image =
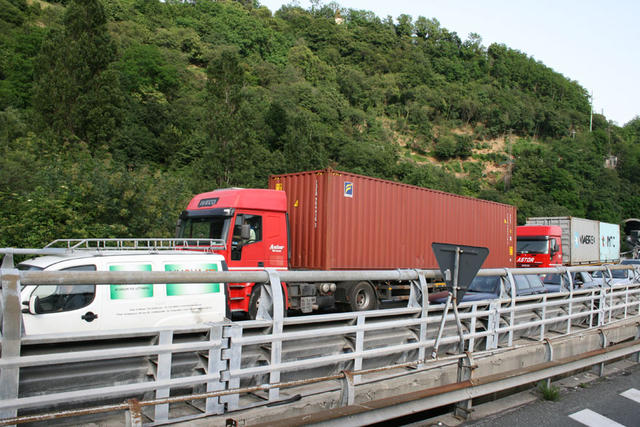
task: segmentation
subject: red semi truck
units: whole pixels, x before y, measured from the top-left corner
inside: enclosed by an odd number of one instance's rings
[[[620,258],[620,231],[618,225],[574,217],[535,217],[527,219],[526,225],[517,227],[517,258],[516,262],[518,267],[533,267],[537,268],[578,265],[593,265],[618,262]]]
[[[488,247],[490,251],[483,268],[515,267],[516,207],[369,177],[327,169],[323,170],[271,176],[268,189],[222,189],[196,195],[181,214],[178,229],[178,238],[223,239],[225,247],[215,251],[225,256],[229,270],[281,269],[336,270],[437,269],[438,264],[431,248],[432,242]],[[376,309],[381,302],[406,299],[407,286],[395,283],[365,281],[356,283],[287,283],[283,289],[289,309],[305,312],[336,305],[353,310]],[[232,311],[249,313],[250,318],[256,315],[259,284],[251,283],[230,284],[230,303]]]

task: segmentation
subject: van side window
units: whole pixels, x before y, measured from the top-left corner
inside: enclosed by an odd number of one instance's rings
[[[82,284],[80,285],[62,285],[54,286],[46,285],[38,286],[34,291],[33,295],[37,296],[35,307],[35,311],[39,314],[69,311],[79,309],[87,306],[95,299],[95,284]],[[86,265],[82,266],[78,266],[62,269],[59,271],[96,271],[96,265]]]

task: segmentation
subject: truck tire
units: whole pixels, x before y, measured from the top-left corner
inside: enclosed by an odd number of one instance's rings
[[[349,297],[349,304],[351,311],[358,311],[375,310],[378,306],[378,301],[376,293],[372,285],[366,281],[357,282],[357,283],[349,289],[348,293]]]
[[[263,284],[255,284],[252,289],[249,301],[248,312],[248,316],[251,321],[256,319],[259,306],[259,300]],[[287,315],[286,301],[285,292],[283,288],[282,293],[283,297],[283,305],[284,311],[283,316],[286,317]],[[273,308],[272,306],[268,313],[273,317]]]

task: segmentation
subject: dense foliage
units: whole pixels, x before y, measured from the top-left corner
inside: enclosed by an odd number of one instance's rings
[[[432,18],[404,16],[381,19],[370,12],[317,3],[309,10],[287,5],[274,13],[252,1],[65,0],[55,1],[0,0],[0,246],[34,246],[62,237],[170,236],[178,214],[193,193],[229,186],[265,187],[270,174],[330,167],[518,205],[520,222],[531,215],[572,215],[614,222],[640,215],[640,118],[620,127],[597,115],[589,133],[590,109],[587,90],[524,54],[502,45],[483,46],[480,36],[472,33],[465,41]],[[616,168],[605,168],[606,158],[617,157]]]

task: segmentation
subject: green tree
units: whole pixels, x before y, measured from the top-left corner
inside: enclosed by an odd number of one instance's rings
[[[117,73],[109,68],[116,57],[116,49],[107,30],[104,10],[99,0],[72,0],[67,7],[64,17],[62,30],[53,29],[45,39],[37,62],[39,78],[34,88],[34,104],[39,115],[41,123],[50,128],[57,134],[66,138],[75,137],[88,142],[94,148],[110,140],[121,121],[120,105],[122,101]]]

